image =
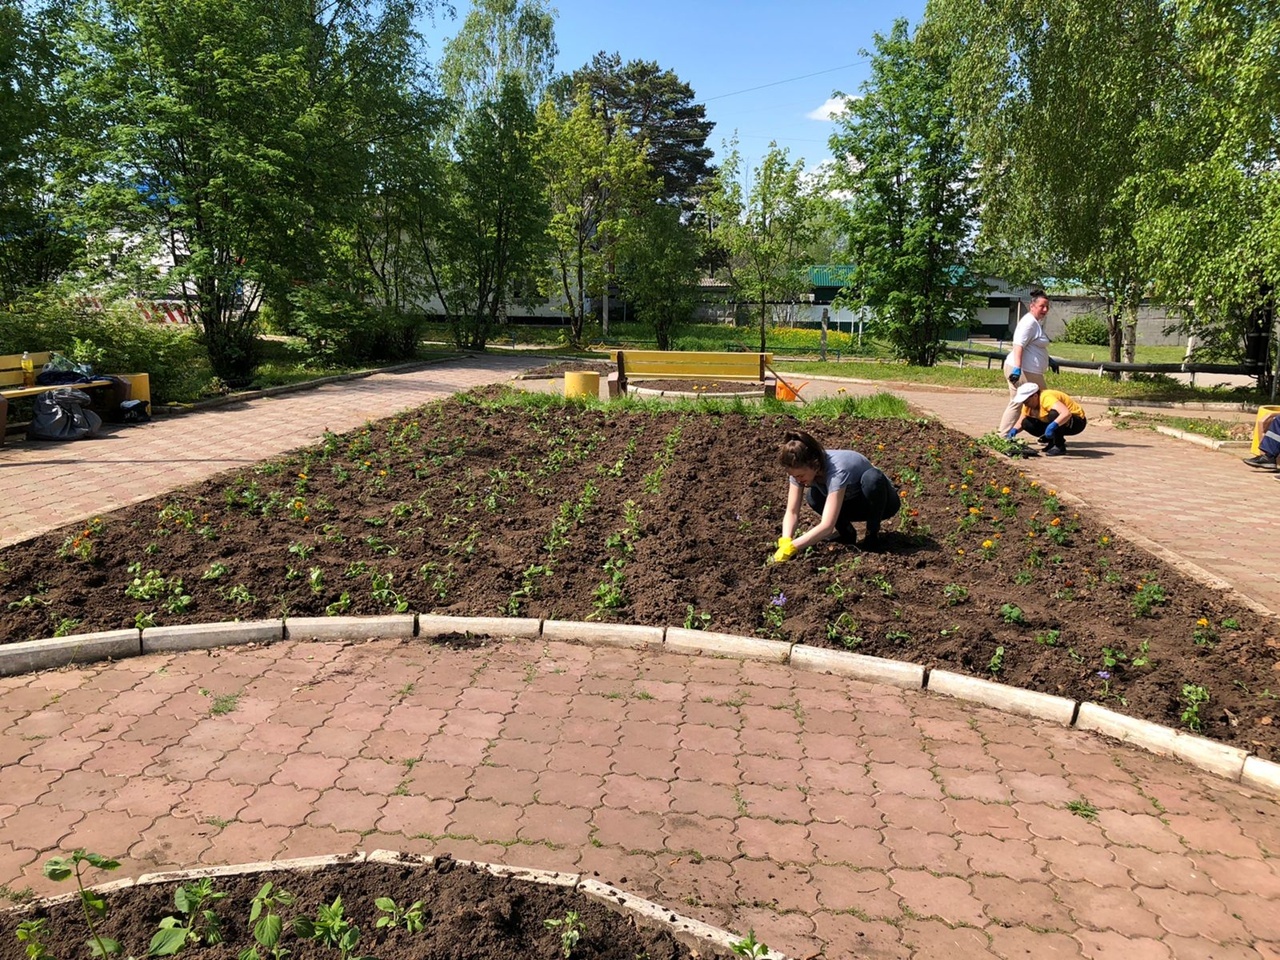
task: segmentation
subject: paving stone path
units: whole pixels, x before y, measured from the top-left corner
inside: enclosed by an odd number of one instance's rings
[[[1087,734],[947,700],[778,666],[548,642],[507,641],[467,650],[375,639],[363,644],[298,643],[141,658],[0,680],[0,886],[51,892],[39,868],[48,855],[80,846],[123,857],[125,873],[382,847],[592,873],[689,915],[758,937],[793,957],[1026,958],[1280,960],[1280,803],[1228,782]],[[519,364],[487,358],[365,380],[156,423],[117,436],[108,450],[20,445],[0,451],[0,530],[9,541],[179,485],[458,389],[508,378]],[[1272,489],[1228,456],[1093,425],[1077,442],[1083,456],[1034,463],[1037,474],[1107,510],[1153,541],[1176,510],[1200,517],[1180,479],[1194,476],[1204,499],[1235,483]],[[911,392],[911,399],[961,429],[985,433],[999,395]],[[1203,529],[1204,565],[1244,555],[1221,532],[1248,500],[1237,495],[1236,508]],[[1168,503],[1150,522],[1141,507],[1143,466],[1161,475]],[[35,511],[14,505],[14,491],[43,498]],[[213,714],[213,697],[233,697],[234,710]],[[1110,479],[1127,470],[1135,486]]]

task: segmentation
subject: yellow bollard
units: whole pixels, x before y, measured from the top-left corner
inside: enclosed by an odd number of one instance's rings
[[[1264,421],[1269,417],[1276,414],[1280,414],[1280,406],[1260,406],[1256,416],[1252,440],[1251,451],[1252,455],[1257,456],[1261,454],[1260,443],[1264,432],[1263,427]]]
[[[566,372],[564,396],[568,399],[576,399],[580,398],[599,399],[599,373],[587,371]]]

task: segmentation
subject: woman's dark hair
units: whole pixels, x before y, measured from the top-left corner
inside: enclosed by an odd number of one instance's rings
[[[822,445],[808,433],[798,430],[784,432],[784,439],[778,450],[778,462],[784,469],[813,469],[821,471],[825,460],[825,451]]]

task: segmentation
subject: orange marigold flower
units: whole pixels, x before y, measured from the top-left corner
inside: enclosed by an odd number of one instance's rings
[[[1061,518],[1057,517],[1050,521],[1050,526],[1056,527],[1061,525]]]

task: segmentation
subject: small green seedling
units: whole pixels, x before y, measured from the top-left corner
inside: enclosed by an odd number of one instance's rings
[[[1004,622],[1010,624],[1025,624],[1025,618],[1022,609],[1013,603],[1004,603],[999,610],[999,615]]]
[[[339,894],[331,905],[319,905],[316,919],[298,918],[294,920],[294,930],[301,938],[314,940],[323,945],[338,948],[340,960],[351,960],[360,935],[358,927],[345,919],[342,899]]]
[[[1184,684],[1182,691],[1182,697],[1186,706],[1179,718],[1191,731],[1200,732],[1203,728],[1203,720],[1200,715],[1200,707],[1210,700],[1210,694],[1203,686],[1192,684]]]
[[[731,942],[730,947],[735,955],[751,958],[763,958],[768,955],[769,949],[767,945],[756,940],[754,929],[750,929],[746,937],[738,941]]]
[[[1005,651],[1003,646],[997,646],[988,663],[988,671],[994,675],[999,673],[1002,668]]]
[[[49,953],[43,939],[47,931],[48,918],[43,918],[19,922],[16,932],[17,940],[24,945],[23,949],[28,960],[54,960],[53,955]]]
[[[195,945],[212,945],[222,942],[221,921],[210,905],[226,897],[227,893],[214,891],[212,879],[205,877],[193,883],[183,884],[175,893],[175,905],[181,917],[170,916],[161,920],[159,929],[151,940],[148,953],[153,956],[167,956],[177,953],[189,943]]]
[[[98,933],[96,921],[106,919],[107,905],[101,893],[85,888],[82,873],[85,864],[106,871],[111,871],[119,868],[120,864],[117,860],[81,849],[76,850],[68,857],[52,857],[44,863],[43,872],[48,879],[58,882],[74,877],[78,890],[79,899],[90,934],[88,942],[94,957],[101,958],[111,957],[121,952],[121,943]]]
[[[420,933],[424,928],[425,920],[422,909],[423,905],[422,901],[417,901],[406,908],[400,908],[391,897],[380,897],[375,900],[375,906],[386,915],[377,918],[376,925],[377,929],[387,927],[391,928],[402,927],[410,933]]]
[[[565,958],[570,958],[584,931],[579,914],[575,911],[567,911],[564,917],[560,919],[544,919],[544,927],[551,930],[559,930],[562,950]]]
[[[283,920],[275,908],[290,905],[295,901],[293,895],[282,889],[276,887],[268,880],[253,899],[250,912],[250,923],[255,944],[240,953],[239,960],[285,960],[290,952],[278,944],[283,931]]]

